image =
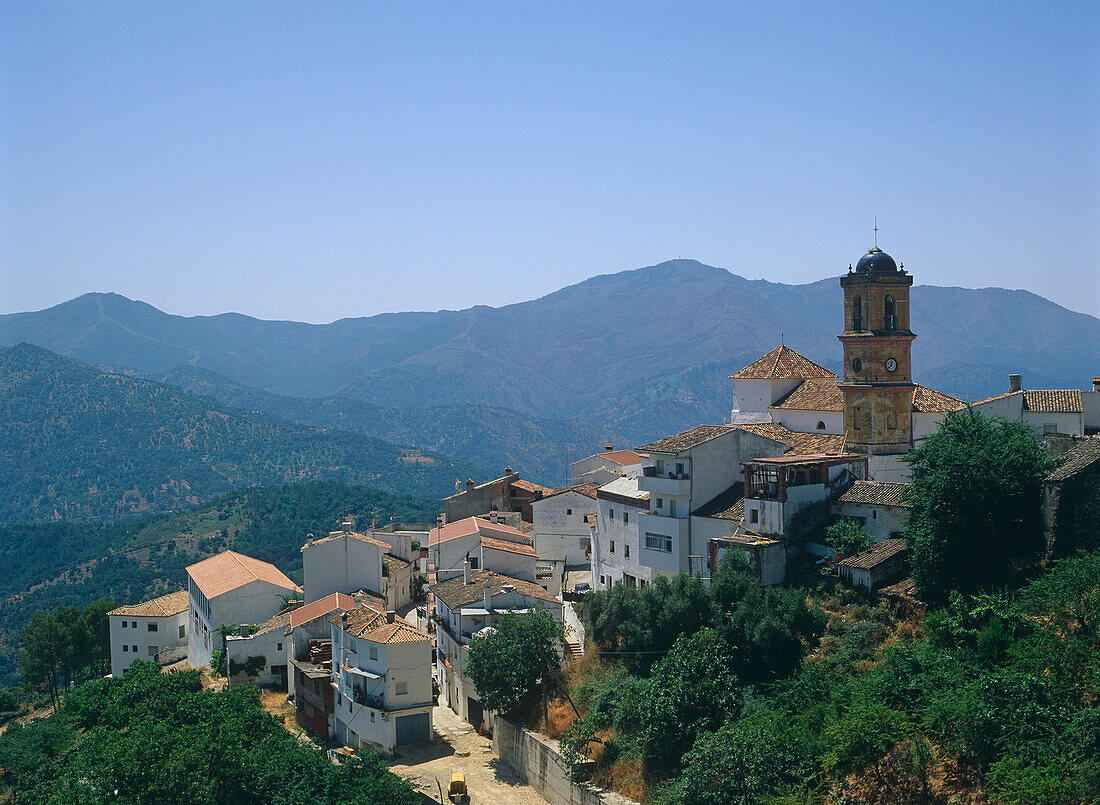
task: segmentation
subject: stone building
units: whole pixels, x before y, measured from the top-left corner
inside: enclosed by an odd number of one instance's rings
[[[1076,444],[1065,453],[1060,466],[1046,476],[1043,488],[1043,506],[1048,558],[1058,558],[1068,556],[1081,549],[1094,548],[1100,541],[1100,437],[1095,436],[1077,440]]]

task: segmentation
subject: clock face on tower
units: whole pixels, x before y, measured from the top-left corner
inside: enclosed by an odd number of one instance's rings
[[[897,368],[897,361],[893,358],[888,358],[885,362],[885,367],[888,372],[894,372]]]

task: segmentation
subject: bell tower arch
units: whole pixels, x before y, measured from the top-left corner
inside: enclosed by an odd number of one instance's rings
[[[844,374],[839,386],[844,397],[845,450],[871,455],[902,454],[912,448],[912,414],[915,386],[912,381],[911,344],[916,335],[911,332],[909,296],[913,278],[888,255],[876,246],[863,256],[840,282],[844,293],[844,332],[838,336],[844,348]]]

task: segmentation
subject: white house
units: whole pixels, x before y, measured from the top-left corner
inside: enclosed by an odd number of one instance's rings
[[[429,567],[433,568],[439,581],[461,574],[464,562],[468,559],[473,569],[488,569],[532,581],[536,579],[535,554],[529,538],[522,530],[497,521],[476,517],[470,517],[434,528],[429,533]]]
[[[572,486],[588,483],[604,484],[619,477],[636,477],[641,471],[641,465],[643,456],[632,450],[615,450],[612,444],[606,444],[603,452],[570,463],[571,481]]]
[[[1093,378],[1093,390],[1064,389],[1060,390],[1041,389],[1022,389],[1021,375],[1010,375],[1009,392],[973,403],[973,407],[986,416],[998,416],[1014,421],[1018,420],[1029,424],[1038,436],[1056,433],[1082,436],[1100,430],[1100,378]]]
[[[297,723],[320,736],[329,737],[331,733],[330,717],[334,713],[331,656],[331,635],[330,620],[333,614],[339,615],[361,605],[363,599],[340,593],[332,594],[290,612],[290,652],[289,661],[291,668],[290,692],[294,698]]]
[[[433,585],[431,589],[434,597],[437,651],[436,671],[440,684],[442,702],[447,704],[453,711],[476,727],[480,727],[487,716],[480,703],[474,684],[465,674],[470,640],[481,630],[494,625],[502,614],[509,612],[522,613],[542,607],[561,623],[564,617],[562,602],[535,583],[506,576],[488,570],[472,571],[466,565],[463,575]]]
[[[220,647],[221,639],[215,631],[221,626],[262,623],[286,607],[286,598],[301,595],[301,589],[271,564],[231,551],[225,551],[187,567],[189,604],[188,661],[195,668],[209,665],[212,652]]]
[[[253,684],[276,687],[287,691],[289,679],[288,671],[291,654],[291,609],[286,609],[259,624],[240,625],[240,634],[227,636],[226,645],[230,684]]]
[[[188,591],[181,590],[142,603],[118,607],[108,613],[110,634],[111,674],[116,677],[121,676],[134,660],[141,659],[152,661],[167,648],[183,647],[179,660],[186,656],[188,612]]]
[[[532,503],[534,547],[540,560],[562,563],[567,567],[589,565],[588,551],[591,531],[585,520],[586,515],[595,514],[597,510],[596,497],[597,483],[586,483],[555,491]]]
[[[602,485],[597,492],[597,515],[591,519],[591,552],[592,584],[595,589],[606,589],[619,582],[628,586],[643,586],[652,580],[652,570],[640,563],[638,516],[649,510],[650,493],[639,490],[639,478],[622,476]]]
[[[319,539],[308,538],[302,548],[303,572],[306,605],[335,592],[347,593],[362,589],[382,594],[384,590],[384,557],[390,550],[389,544],[369,536],[351,531],[351,523],[344,523],[344,530],[331,532],[326,537]]]
[[[901,536],[908,520],[911,503],[908,496],[911,488],[908,484],[861,481],[856,482],[833,502],[832,512],[843,517],[860,520],[875,542]]]
[[[431,740],[431,714],[433,705],[431,637],[393,614],[363,605],[330,619],[332,648],[332,684],[335,690],[332,724],[335,737],[349,746],[372,746],[388,753],[403,745]]]

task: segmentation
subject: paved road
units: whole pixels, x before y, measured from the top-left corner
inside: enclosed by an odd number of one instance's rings
[[[451,772],[460,772],[465,775],[470,795],[470,805],[546,805],[546,801],[507,765],[493,755],[490,739],[478,735],[470,725],[461,719],[445,706],[438,706],[433,709],[433,725],[437,738],[431,743],[402,748],[390,761],[390,770],[401,776],[412,778],[420,791],[438,801],[437,781],[442,788],[445,798]]]

